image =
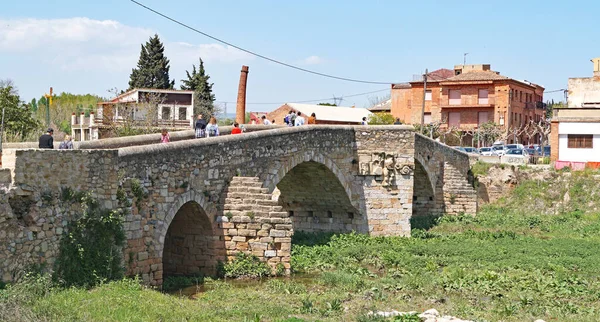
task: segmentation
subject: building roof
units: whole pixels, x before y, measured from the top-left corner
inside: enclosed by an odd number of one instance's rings
[[[393,84],[392,87],[394,89],[404,89],[411,88],[411,87],[410,83],[396,83],[398,84]]]
[[[450,78],[455,76],[455,74],[453,70],[443,68],[428,73],[427,76],[428,76],[427,81],[430,82],[437,82],[444,81]],[[419,76],[419,79],[411,82],[409,83],[423,83],[423,80],[421,76]]]
[[[308,116],[315,112],[317,120],[353,123],[360,123],[363,117],[369,117],[372,113],[365,108],[359,108],[336,106],[327,106],[308,104],[290,103],[286,103],[286,105],[297,111],[298,111]]]
[[[388,100],[375,105],[370,108],[367,109],[372,112],[386,111],[390,111],[391,109],[391,99],[388,99]]]
[[[165,89],[142,88],[135,88],[126,92],[125,92],[110,100],[110,102],[117,102],[122,98],[131,94],[137,91],[148,92],[158,93],[175,94],[193,94],[194,92],[195,91],[187,90]]]
[[[482,81],[505,80],[509,80],[510,78],[499,74],[495,72],[491,71],[472,71],[464,73],[447,79],[446,78],[445,82],[455,82],[476,81]]]
[[[442,68],[429,73],[428,74],[428,81],[436,81],[445,80],[447,79],[455,76],[455,74],[453,70]]]

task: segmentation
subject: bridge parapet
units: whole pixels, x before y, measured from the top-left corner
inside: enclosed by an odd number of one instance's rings
[[[413,215],[418,216],[430,215],[439,216],[444,214],[455,215],[460,213],[475,215],[477,211],[477,196],[472,184],[472,175],[470,169],[469,155],[419,134],[415,134],[415,158],[416,166],[414,187],[415,187],[413,204],[414,210]]]

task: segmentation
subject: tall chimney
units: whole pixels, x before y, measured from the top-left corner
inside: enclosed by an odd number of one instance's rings
[[[248,70],[248,66],[242,66],[238,90],[238,94],[236,112],[236,122],[240,124],[244,124],[245,122],[246,93],[246,89]]]

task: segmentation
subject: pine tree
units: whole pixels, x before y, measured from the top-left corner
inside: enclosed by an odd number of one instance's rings
[[[183,79],[181,87],[182,90],[194,90],[194,114],[200,114],[213,115],[214,111],[214,105],[215,97],[212,91],[213,83],[209,83],[210,76],[206,75],[206,74],[202,59],[200,57],[199,62],[198,71],[195,65],[193,65],[192,73],[186,70],[187,79]]]
[[[136,68],[132,70],[129,83],[129,89],[138,88],[173,89],[174,85],[174,80],[169,80],[169,61],[164,55],[164,47],[159,38],[156,34],[145,43],[147,44],[141,46],[141,51],[139,60]]]

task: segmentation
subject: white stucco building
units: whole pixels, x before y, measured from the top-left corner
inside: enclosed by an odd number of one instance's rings
[[[592,60],[594,66],[593,77],[583,78],[570,78],[568,91],[569,95],[567,108],[555,108],[551,126],[552,146],[551,151],[553,160],[559,168],[566,165],[573,167],[591,166],[600,167],[600,57]]]
[[[158,89],[148,89],[141,88],[128,91],[107,102],[98,102],[96,113],[91,113],[87,118],[83,113],[79,116],[73,114],[71,119],[72,135],[73,139],[77,141],[93,140],[105,137],[105,133],[112,128],[126,124],[130,126],[150,126],[158,129],[164,127],[171,130],[191,129],[194,119],[193,110],[194,98],[193,91]],[[148,113],[156,113],[156,115],[149,115]]]

